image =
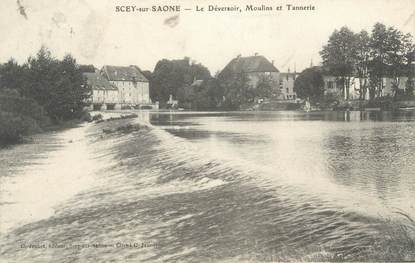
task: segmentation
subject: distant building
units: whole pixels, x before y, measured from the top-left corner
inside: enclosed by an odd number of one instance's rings
[[[279,76],[279,85],[280,93],[279,98],[285,100],[296,100],[297,96],[294,90],[294,83],[299,74],[295,73],[297,72],[291,73],[290,73],[289,69],[287,73],[285,73],[281,72]]]
[[[116,109],[129,108],[133,107],[138,108],[149,107],[154,108],[158,108],[157,104],[152,104],[149,93],[149,83],[148,81],[137,66],[122,67],[105,65],[101,70],[96,70],[96,72],[87,72],[83,73],[87,85],[91,91],[91,95],[90,99],[91,109],[97,110]]]
[[[326,95],[330,95],[340,100],[345,100],[347,96],[346,91],[343,86],[339,78],[328,74],[323,74],[324,86],[324,90]],[[360,98],[360,89],[361,83],[360,79],[356,77],[352,77],[350,80],[349,97],[350,100],[356,100]],[[382,84],[383,88],[381,94],[382,97],[389,96],[394,96],[393,79],[385,77],[386,78],[382,78]],[[408,77],[399,77],[398,90],[401,90],[403,93],[406,89],[406,84]],[[366,95],[364,99],[369,101],[369,90],[367,90]],[[369,83],[366,84],[369,86]]]
[[[92,73],[86,72],[88,73],[83,73],[84,79],[85,77],[87,87],[91,90],[91,94],[90,101],[92,109],[97,110],[115,109],[119,109],[122,107],[119,103],[118,95],[118,91],[117,87],[112,84],[103,76],[98,72]]]
[[[393,96],[394,94],[394,80],[391,78],[383,78],[382,81],[383,88],[381,96]],[[402,76],[401,78],[400,76],[397,85],[398,83],[398,90],[405,91],[406,89],[406,85],[408,78],[409,77]]]
[[[382,77],[382,89],[380,95],[381,97],[394,96],[395,94],[395,88],[394,90],[395,80],[397,83],[398,93],[403,93],[406,91],[407,87],[408,76],[415,76],[415,61],[413,61],[409,67],[409,71],[404,73],[396,80],[390,77]],[[320,66],[324,81],[325,94],[330,94],[336,96],[340,100],[346,99],[346,92],[343,88],[340,78],[332,75],[324,68],[321,67]],[[350,79],[349,98],[351,100],[355,100],[360,98],[360,87],[365,81],[368,89],[366,93],[365,100],[369,100],[370,96],[369,93],[369,89],[370,83],[369,79],[361,79],[357,77],[353,77]]]
[[[149,104],[151,103],[149,92],[149,82],[137,66],[114,66],[106,65],[102,68],[101,72],[108,80],[112,84],[118,88],[119,103],[124,106],[135,106]]]
[[[231,60],[219,74],[219,78],[224,79],[231,79],[239,75],[244,74],[248,79],[249,84],[251,88],[256,88],[258,84],[262,79],[266,79],[270,80],[273,88],[277,91],[279,87],[278,88],[279,71],[274,65],[263,56],[255,55],[256,56],[243,57],[239,56]]]
[[[227,79],[243,74],[248,78],[249,84],[252,88],[256,88],[262,79],[270,81],[271,86],[278,96],[277,99],[284,100],[296,100],[297,98],[296,94],[294,91],[294,82],[298,74],[296,73],[285,73],[281,72],[275,67],[273,62],[271,62],[263,56],[259,55],[244,57],[239,56],[230,61],[220,73],[218,78]]]

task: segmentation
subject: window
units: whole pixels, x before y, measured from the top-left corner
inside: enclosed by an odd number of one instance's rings
[[[289,93],[289,88],[287,86],[286,91],[286,93]]]

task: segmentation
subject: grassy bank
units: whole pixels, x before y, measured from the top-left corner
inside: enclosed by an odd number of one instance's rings
[[[3,90],[0,94],[0,147],[23,142],[30,136],[42,132],[63,129],[73,127],[82,122],[92,119],[86,111],[77,118],[66,120],[51,120],[44,109],[34,100],[20,96],[16,91],[11,90],[5,91]]]
[[[31,136],[44,132],[57,131],[75,127],[84,122],[84,119],[75,119],[71,120],[63,121],[59,123],[51,123],[45,126],[40,126],[36,121],[29,117],[20,115],[14,113],[6,112],[0,112],[0,149],[12,145],[27,142]]]

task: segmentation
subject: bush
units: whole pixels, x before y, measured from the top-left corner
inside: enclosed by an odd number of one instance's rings
[[[4,145],[16,143],[21,141],[24,135],[27,135],[41,130],[36,121],[32,118],[14,113],[6,112],[0,112],[0,124],[1,122],[0,131],[0,145]]]
[[[96,114],[98,115],[94,115],[92,118],[92,121],[99,121],[103,120],[103,115],[101,114]]]
[[[50,122],[43,108],[36,101],[21,96],[16,90],[6,89],[1,89],[0,94],[0,145],[12,144],[21,141],[25,135],[27,135],[41,131],[41,127],[45,127],[51,123]]]
[[[83,111],[79,118],[81,120],[79,121],[86,122],[92,122],[93,119],[91,115],[88,111]]]
[[[9,112],[14,113],[17,115],[25,116],[29,117],[37,122],[39,126],[44,127],[50,124],[50,121],[46,114],[45,110],[34,100],[29,98],[22,97],[16,90],[4,89],[0,91],[0,111],[5,112]]]

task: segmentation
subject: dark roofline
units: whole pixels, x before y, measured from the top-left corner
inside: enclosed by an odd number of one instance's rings
[[[233,75],[235,74],[246,73],[255,73],[270,72],[274,72],[279,73],[279,71],[272,62],[269,61],[265,56],[259,55],[243,57],[239,55],[237,57],[232,59],[221,71],[218,76],[223,76],[223,74],[229,74],[229,73]],[[261,70],[255,69],[251,70],[247,70],[241,69],[240,71],[237,67],[241,65],[237,63],[243,63],[251,60],[258,59],[262,60],[257,67],[264,66],[272,70]]]
[[[110,81],[131,81],[129,80],[111,79],[109,74],[108,71],[107,67],[110,67],[124,69],[135,68],[142,76],[142,80],[137,80],[137,82],[149,82],[149,81],[145,76],[139,67],[135,65],[123,66],[105,65],[103,65],[102,70],[105,74],[107,79]]]

